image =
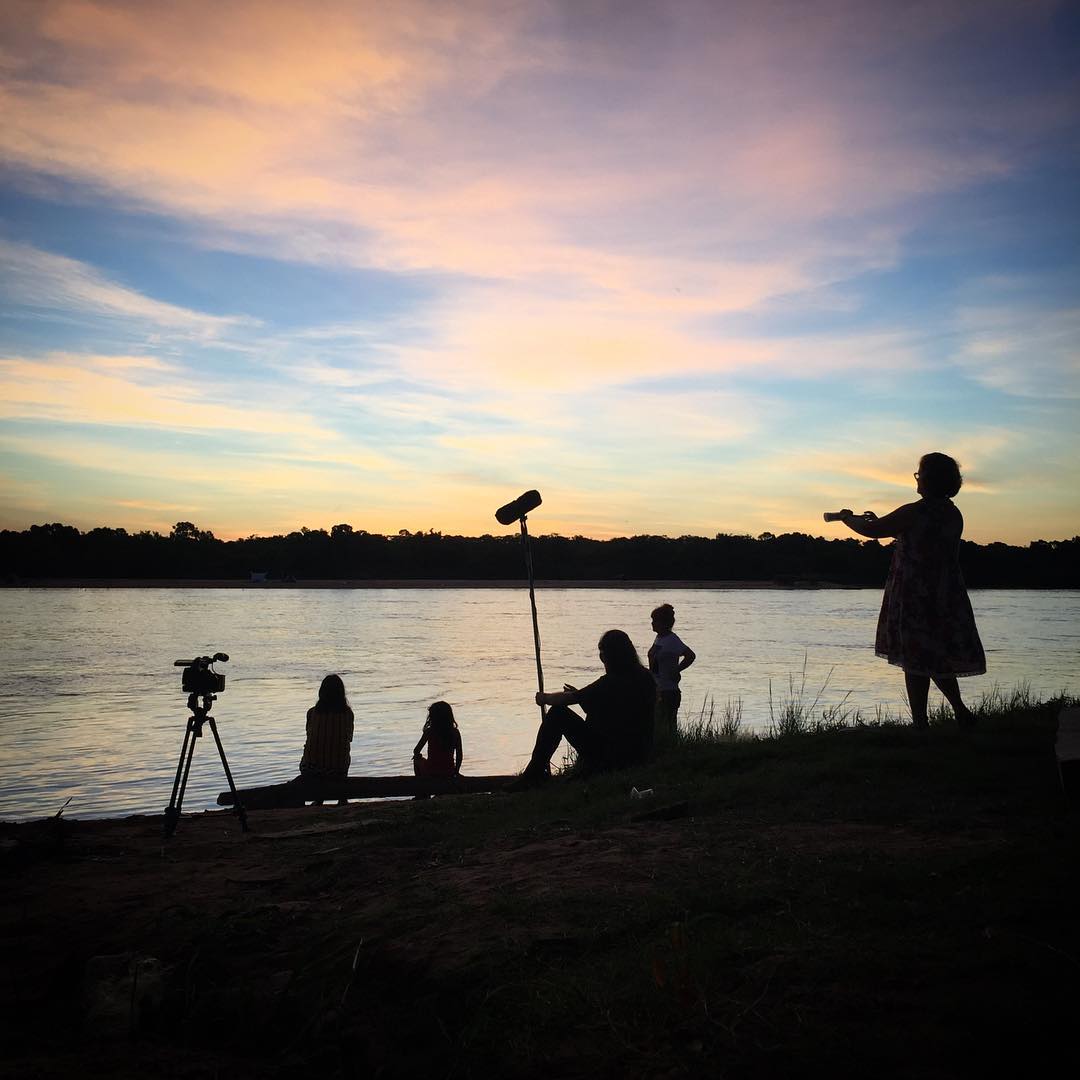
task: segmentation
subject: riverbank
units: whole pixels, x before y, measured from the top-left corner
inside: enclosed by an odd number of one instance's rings
[[[984,716],[975,732],[870,726],[760,740],[695,739],[644,769],[587,781],[558,779],[537,793],[255,812],[247,835],[228,811],[184,818],[172,842],[162,842],[160,818],[0,825],[6,884],[0,906],[3,1013],[10,1029],[0,1053],[12,1075],[305,1076],[749,1076],[803,1074],[945,1077],[1030,1068],[1032,1060],[1071,1054],[1072,992],[1080,962],[1080,930],[1070,898],[1079,893],[1080,820],[1064,804],[1052,748],[1058,703],[1020,705]],[[632,786],[654,794],[633,800]]]
[[[527,587],[527,581],[523,578],[501,580],[451,579],[340,579],[256,582],[232,579],[219,580],[211,579],[122,579],[66,578],[26,580],[3,584],[2,588],[90,588],[113,589],[151,588],[186,589],[249,589],[258,591],[300,589],[514,589]],[[784,583],[766,581],[632,580],[558,580],[544,579],[535,581],[535,589],[750,589],[863,587],[815,581]]]
[[[291,590],[464,589],[527,589],[527,580],[523,577],[515,579],[480,580],[476,579],[333,579],[255,582],[235,579],[208,579],[50,578],[0,582],[0,590],[31,589],[228,589],[259,591]],[[590,579],[586,580],[540,579],[533,584],[536,590],[589,589],[664,590],[854,590],[881,589],[881,584],[858,584],[816,579],[799,579],[778,581],[736,580]],[[1019,591],[1077,591],[1073,586],[1024,586],[1014,586]],[[978,592],[980,587],[974,586],[969,591]],[[1002,590],[1013,586],[994,586]]]

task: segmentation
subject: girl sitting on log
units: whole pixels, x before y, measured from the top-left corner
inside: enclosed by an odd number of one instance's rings
[[[451,707],[446,701],[437,701],[430,706],[421,737],[413,750],[413,765],[415,775],[425,777],[451,777],[459,774],[463,756],[461,736]],[[420,754],[426,743],[429,754],[426,759]]]

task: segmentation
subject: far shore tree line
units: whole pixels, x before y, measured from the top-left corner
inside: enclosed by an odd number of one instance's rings
[[[129,532],[121,528],[96,528],[86,532],[60,523],[36,525],[22,532],[0,530],[0,581],[18,585],[46,579],[158,579],[239,581],[384,580],[517,580],[524,577],[519,534],[456,536],[433,530],[382,535],[341,523],[328,530],[305,528],[283,535],[225,540],[182,520],[166,535],[153,531]],[[542,535],[531,538],[537,580],[664,581],[737,581],[802,585],[878,586],[886,579],[892,544],[850,537],[828,539],[797,533],[749,535],[716,534],[712,537],[643,535],[600,540],[579,536]],[[1026,546],[962,542],[961,564],[970,587],[1080,588],[1080,537],[1057,541],[1035,541]]]

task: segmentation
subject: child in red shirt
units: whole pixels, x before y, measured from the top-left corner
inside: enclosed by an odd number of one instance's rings
[[[459,774],[463,756],[461,736],[451,707],[446,701],[438,701],[429,706],[427,719],[420,739],[413,751],[413,764],[415,775],[429,777],[451,777]],[[420,755],[425,743],[428,747],[428,755],[426,759]]]

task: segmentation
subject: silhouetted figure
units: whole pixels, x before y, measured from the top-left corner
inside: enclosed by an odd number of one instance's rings
[[[430,777],[450,777],[459,774],[463,756],[462,741],[452,708],[446,701],[438,701],[429,706],[427,718],[420,739],[413,750],[413,766],[415,775]],[[425,759],[420,753],[426,744],[428,748],[428,755]]]
[[[550,707],[539,729],[531,759],[520,777],[509,786],[511,790],[527,788],[543,782],[549,777],[551,759],[564,736],[577,752],[584,767],[591,771],[623,767],[646,760],[652,749],[655,684],[649,672],[643,665],[629,636],[621,630],[613,629],[604,633],[598,644],[599,656],[606,673],[581,690],[566,684],[562,693],[536,693],[535,703]],[[584,718],[571,709],[570,705],[581,705],[586,713]]]
[[[299,769],[302,778],[317,779],[342,779],[348,776],[350,764],[350,746],[354,731],[354,717],[346,697],[345,687],[340,676],[331,673],[322,680],[316,704],[308,711],[306,721],[306,741]]]
[[[697,655],[674,633],[675,611],[671,604],[662,604],[651,612],[651,626],[657,636],[648,652],[649,669],[655,681],[656,693],[654,720],[655,741],[657,745],[669,745],[675,741],[678,727],[677,721],[681,700],[680,678],[682,672],[694,663]]]
[[[908,698],[915,727],[928,728],[927,701],[931,678],[951,705],[960,727],[971,727],[976,720],[961,698],[957,677],[985,674],[985,657],[959,564],[959,547],[964,518],[951,500],[963,483],[957,461],[941,453],[924,454],[914,475],[921,500],[903,505],[880,519],[871,511],[859,516],[843,510],[841,520],[856,533],[871,538],[897,537],[876,633],[875,653],[904,670]]]

